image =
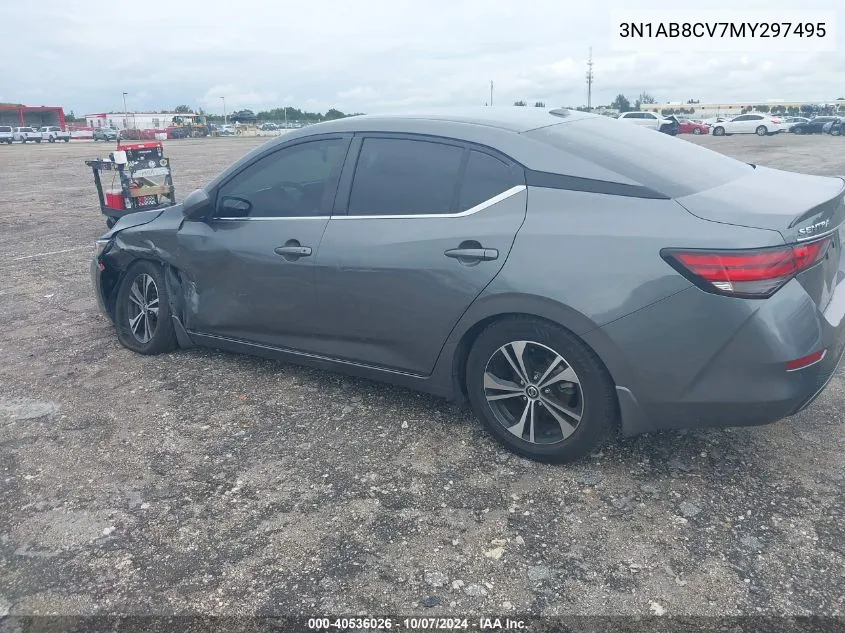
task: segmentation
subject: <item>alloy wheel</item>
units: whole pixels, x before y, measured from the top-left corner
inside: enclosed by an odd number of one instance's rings
[[[511,433],[522,440],[535,444],[553,444],[567,440],[575,431],[585,414],[585,404],[580,380],[574,369],[560,354],[540,343],[525,340],[511,342],[498,348],[487,362],[484,375],[484,395],[495,419]]]
[[[159,299],[158,289],[154,280],[150,275],[144,273],[137,276],[132,282],[128,295],[128,308],[127,313],[130,330],[137,341],[143,344],[148,343],[154,335],[158,325]]]

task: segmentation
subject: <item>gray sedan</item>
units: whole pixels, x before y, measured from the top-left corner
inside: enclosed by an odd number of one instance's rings
[[[746,164],[682,140],[603,117],[565,110],[481,108],[390,116],[360,116],[309,126],[257,148],[174,207],[128,214],[98,241],[92,272],[101,308],[114,323],[121,344],[144,355],[198,345],[286,360],[389,382],[469,403],[491,434],[512,450],[536,460],[567,461],[588,453],[618,423],[625,435],[688,426],[764,424],[786,417],[809,405],[831,378],[845,348],[845,257],[842,250],[845,184],[842,179],[804,175]]]

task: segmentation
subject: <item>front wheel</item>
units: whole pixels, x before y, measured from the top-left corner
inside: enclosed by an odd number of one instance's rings
[[[757,127],[755,131],[758,136],[765,136],[769,133],[766,127],[761,125]]]
[[[514,317],[495,322],[484,330],[473,345],[467,362],[466,381],[469,399],[476,414],[490,433],[511,451],[539,461],[564,462],[575,460],[587,454],[605,438],[616,416],[617,408],[612,380],[595,354],[578,337],[556,325],[528,317]]]
[[[725,131],[723,127],[719,126],[713,129],[713,135],[716,136],[723,136],[725,135]]]
[[[177,345],[175,331],[172,324],[169,303],[162,266],[148,261],[141,261],[132,265],[123,278],[117,297],[115,320],[119,341],[126,347],[136,352],[147,355],[158,354],[176,349]]]
[[[693,133],[695,135],[700,135],[701,133],[701,132],[700,128],[694,128]]]
[[[830,131],[830,134],[833,136],[838,136],[841,134],[841,130],[839,128],[835,128]]]

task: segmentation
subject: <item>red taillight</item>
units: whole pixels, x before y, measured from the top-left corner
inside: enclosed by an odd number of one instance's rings
[[[786,371],[794,371],[808,367],[821,361],[826,356],[826,350],[820,350],[804,357],[786,362]]]
[[[661,256],[678,271],[703,289],[721,294],[753,298],[769,297],[793,277],[819,262],[826,254],[832,238],[829,237],[809,243],[764,249],[710,251],[663,249]]]

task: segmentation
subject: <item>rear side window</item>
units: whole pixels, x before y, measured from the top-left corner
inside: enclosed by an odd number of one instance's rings
[[[11,132],[12,130],[12,128],[8,126],[0,126],[0,132]]]
[[[572,156],[574,161],[583,160],[606,169],[641,185],[670,197],[680,197],[719,186],[744,176],[754,170],[750,165],[690,142],[636,126],[629,126],[605,117],[588,118],[526,132],[526,136],[548,144]]]
[[[502,193],[521,183],[517,179],[515,172],[509,165],[491,155],[473,150],[470,153],[461,187],[458,211],[465,211]]]
[[[349,215],[419,215],[451,213],[464,151],[462,147],[429,141],[402,139],[367,138],[363,141],[357,164],[349,201]]]

